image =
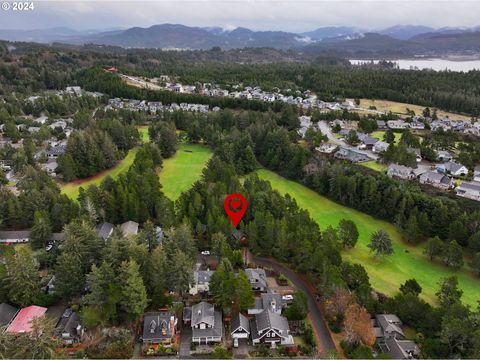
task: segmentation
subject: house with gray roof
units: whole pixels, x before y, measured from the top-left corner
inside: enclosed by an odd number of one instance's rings
[[[8,326],[12,321],[18,313],[19,309],[12,306],[6,303],[1,303],[0,306],[0,328]]]
[[[264,269],[258,268],[254,269],[250,268],[246,268],[245,272],[250,283],[254,291],[266,291],[267,287],[267,279],[266,274]]]
[[[443,150],[438,150],[437,149],[436,154],[438,161],[443,162],[447,162],[451,161],[453,157],[451,153],[447,151]]]
[[[241,313],[237,313],[232,319],[231,326],[231,334],[232,338],[243,339],[248,339],[250,336],[250,322],[248,318],[242,314]]]
[[[380,153],[387,150],[390,145],[389,143],[382,141],[378,141],[373,145],[372,150],[375,153]]]
[[[214,271],[209,270],[203,271],[204,270],[200,270],[198,271],[194,271],[193,276],[194,283],[193,281],[193,283],[189,285],[189,293],[192,295],[196,295],[199,293],[208,293],[209,291],[209,287],[212,275],[214,274]]]
[[[416,176],[415,176],[413,168],[397,164],[390,164],[387,171],[387,175],[392,178],[396,178],[406,180],[411,180],[415,179]]]
[[[28,242],[29,240],[30,234],[30,230],[20,230],[16,231],[0,231],[0,243],[19,243]]]
[[[349,161],[353,163],[365,162],[371,160],[371,159],[368,155],[350,148],[341,147],[334,155],[334,157],[341,160],[345,160]]]
[[[405,339],[405,335],[401,327],[403,322],[394,314],[378,314],[373,321],[377,344],[383,352],[390,355],[394,359],[410,359],[419,357],[419,349],[413,341]]]
[[[480,182],[473,181],[469,182],[464,181],[455,189],[456,195],[462,197],[477,201],[480,201]]]
[[[55,334],[65,342],[65,344],[72,344],[80,342],[85,331],[80,319],[79,315],[75,312],[68,308],[64,312],[58,322],[55,329]]]
[[[253,345],[264,344],[269,345],[273,347],[277,345],[291,345],[294,343],[293,338],[290,334],[288,322],[286,318],[274,312],[267,309],[260,313],[255,315],[255,317],[250,321],[251,337]]]
[[[284,303],[280,294],[272,292],[265,292],[267,293],[262,293],[260,297],[255,298],[255,304],[254,308],[248,309],[248,314],[253,315],[257,314],[267,309],[278,314],[281,314],[283,308],[286,304]]]
[[[114,228],[114,225],[110,223],[106,222],[99,224],[96,227],[97,234],[105,241],[110,237],[113,232]]]
[[[127,221],[121,225],[121,230],[123,234],[124,237],[127,237],[131,235],[137,235],[138,233],[139,225],[137,222],[131,221]]]
[[[468,174],[468,168],[461,164],[455,162],[449,161],[447,162],[442,164],[438,164],[436,167],[437,171],[442,173],[449,174],[456,177],[457,176],[464,176]]]
[[[145,344],[162,344],[167,345],[171,344],[174,339],[176,333],[177,319],[172,313],[168,312],[152,312],[144,315],[142,341]]]
[[[223,328],[222,315],[221,311],[215,309],[213,305],[206,302],[201,302],[192,306],[191,317],[192,338],[192,342],[200,344],[217,343],[222,341],[223,333]]]
[[[424,173],[419,176],[419,182],[422,184],[427,184],[442,190],[448,190],[453,187],[454,184],[452,179],[449,177],[441,173],[429,171]]]

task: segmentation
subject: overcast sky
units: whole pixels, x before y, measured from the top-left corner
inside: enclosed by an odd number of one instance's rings
[[[0,29],[35,29],[61,26],[76,29],[103,29],[120,27],[125,28],[136,26],[147,27],[155,24],[168,23],[179,23],[191,26],[220,26],[226,28],[241,26],[257,30],[282,30],[296,32],[308,31],[322,26],[339,25],[353,26],[366,29],[377,29],[399,24],[425,25],[435,27],[480,26],[480,0],[439,0],[435,1],[427,0],[403,1],[395,0],[306,0],[291,0],[287,1],[267,0],[188,0],[128,1],[98,0],[84,1],[74,0],[54,1],[34,0],[35,10],[28,12],[17,12],[0,10]]]

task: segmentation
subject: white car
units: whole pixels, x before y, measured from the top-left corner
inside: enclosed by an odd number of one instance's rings
[[[206,250],[205,250],[201,252],[201,255],[210,255],[210,251]]]
[[[289,302],[289,301],[293,301],[293,295],[284,295],[283,297],[282,295],[282,300]]]
[[[239,344],[239,342],[238,338],[234,338],[233,344],[234,348],[238,348]]]

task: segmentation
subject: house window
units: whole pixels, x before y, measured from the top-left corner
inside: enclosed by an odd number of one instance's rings
[[[267,337],[270,337],[270,333],[267,333]]]
[[[201,323],[200,325],[200,329],[205,329],[205,323]]]

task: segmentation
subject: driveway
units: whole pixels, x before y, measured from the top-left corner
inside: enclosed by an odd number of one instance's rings
[[[190,347],[191,343],[192,331],[190,326],[183,325],[181,332],[181,341],[179,349],[179,356],[181,359],[186,358],[190,358]]]
[[[323,353],[329,350],[336,350],[335,345],[325,321],[323,311],[319,303],[316,299],[315,289],[313,285],[304,278],[285,266],[271,259],[261,258],[251,255],[250,255],[256,265],[272,268],[274,270],[279,273],[283,273],[298,289],[306,293],[308,298],[309,316],[318,339],[320,347],[320,353]]]

